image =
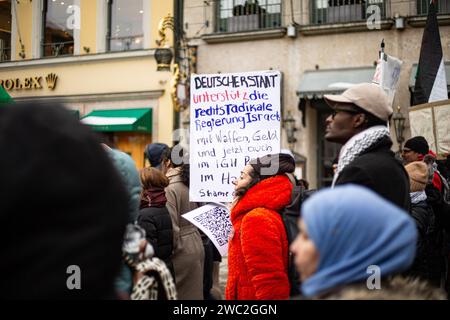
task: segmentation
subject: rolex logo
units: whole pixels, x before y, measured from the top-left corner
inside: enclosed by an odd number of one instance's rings
[[[45,77],[47,83],[48,89],[53,90],[55,89],[56,85],[56,84],[58,77],[56,74],[52,73],[49,74]]]

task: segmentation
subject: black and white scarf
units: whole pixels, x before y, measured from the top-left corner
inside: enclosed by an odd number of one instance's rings
[[[390,137],[390,132],[386,126],[373,126],[359,133],[354,136],[342,147],[339,155],[338,166],[333,178],[332,187],[334,187],[338,177],[345,167],[349,165],[352,162],[360,155],[370,147],[381,140],[386,137]]]
[[[416,204],[423,201],[427,200],[427,197],[425,191],[419,191],[415,192],[411,192],[410,194],[411,202],[412,204]]]
[[[161,299],[158,295],[159,290],[158,289],[160,284],[163,287],[167,300],[177,300],[177,292],[173,278],[169,270],[163,261],[155,257],[153,257],[138,264],[135,269],[139,272],[146,273],[134,286],[131,296],[131,300],[156,300]],[[151,271],[158,273],[160,279],[158,279],[154,276],[150,275]]]

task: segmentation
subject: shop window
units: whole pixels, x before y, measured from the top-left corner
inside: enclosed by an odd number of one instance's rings
[[[71,10],[74,5],[74,0],[44,0],[43,17],[43,38],[42,49],[44,58],[45,57],[55,56],[74,55],[74,27],[69,22],[70,15]]]
[[[144,5],[143,0],[108,0],[108,27],[106,44],[107,42],[107,51],[119,51],[138,50],[143,48],[144,44],[144,30],[143,26],[144,20]]]
[[[435,2],[436,10],[437,14],[450,14],[450,0],[436,0]],[[417,14],[420,15],[427,15],[428,13],[429,6],[430,2],[429,0],[417,0]]]
[[[258,30],[264,29],[277,28],[281,26],[281,0],[221,0],[217,2],[216,11],[216,32],[236,32]]]
[[[7,61],[11,60],[11,29],[12,24],[11,5],[11,0],[5,1],[0,1],[0,62]]]
[[[381,16],[382,19],[386,18],[386,13],[388,4],[388,0],[311,0],[311,23],[314,24],[340,23],[364,21],[371,15],[366,13],[368,7],[372,5],[379,7]]]

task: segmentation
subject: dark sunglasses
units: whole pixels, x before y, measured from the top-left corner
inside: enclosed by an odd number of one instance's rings
[[[354,110],[345,109],[341,109],[335,108],[337,109],[333,109],[331,116],[333,120],[334,118],[335,117],[337,113],[342,112],[346,112],[352,114],[357,114],[361,113],[361,112]]]

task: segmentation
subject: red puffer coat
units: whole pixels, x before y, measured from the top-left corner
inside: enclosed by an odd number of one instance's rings
[[[292,185],[286,176],[276,176],[262,181],[251,188],[236,205],[231,211],[231,221],[235,232],[229,243],[228,256],[228,278],[226,290],[226,300],[264,300],[289,299],[290,288],[287,273],[288,249],[288,242],[282,219],[278,211],[290,203]]]

